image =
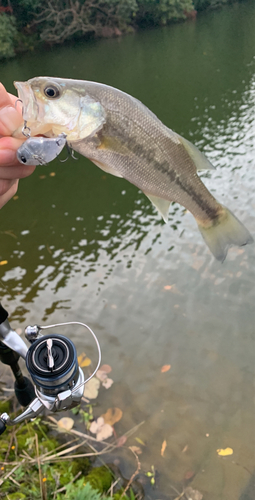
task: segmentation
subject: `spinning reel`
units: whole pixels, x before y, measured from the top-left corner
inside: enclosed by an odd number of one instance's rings
[[[61,323],[47,326],[28,326],[25,330],[26,339],[32,344],[29,348],[14,330],[12,330],[8,320],[8,314],[0,304],[0,361],[10,366],[15,377],[15,394],[20,404],[27,407],[19,416],[12,420],[7,413],[0,414],[0,435],[6,430],[6,425],[15,425],[26,419],[34,418],[45,409],[51,412],[57,412],[75,407],[80,403],[84,390],[84,385],[96,374],[101,362],[101,351],[99,343],[95,334],[86,324],[78,322]],[[92,374],[85,380],[84,374],[78,363],[76,349],[73,343],[69,338],[55,333],[43,335],[42,331],[52,328],[68,326],[79,325],[87,329],[95,340],[98,352],[98,363]],[[25,359],[27,368],[33,382],[22,374],[18,362],[20,356]]]

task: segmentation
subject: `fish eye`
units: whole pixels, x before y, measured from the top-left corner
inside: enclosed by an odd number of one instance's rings
[[[46,96],[46,97],[54,99],[60,95],[60,89],[55,85],[48,85],[48,86],[44,88],[44,93]]]
[[[21,155],[21,159],[22,163],[26,163],[27,161],[26,157],[22,156]]]

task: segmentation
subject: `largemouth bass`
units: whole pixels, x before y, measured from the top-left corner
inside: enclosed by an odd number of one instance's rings
[[[135,98],[115,88],[95,82],[46,77],[36,77],[24,82],[15,82],[19,97],[23,103],[23,116],[26,126],[30,128],[32,135],[42,134],[48,137],[54,137],[62,133],[66,134],[68,143],[73,149],[88,158],[103,170],[112,174],[126,179],[143,191],[167,222],[170,203],[174,201],[179,203],[191,212],[195,218],[201,233],[210,250],[218,260],[223,261],[227,254],[228,248],[232,245],[241,246],[254,241],[249,232],[237,218],[211,195],[197,174],[197,170],[214,168],[207,158],[191,143],[167,127],[145,106]],[[17,138],[20,134],[21,130],[19,128],[14,134]]]

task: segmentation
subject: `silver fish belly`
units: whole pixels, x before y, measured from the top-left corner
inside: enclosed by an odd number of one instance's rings
[[[66,134],[62,133],[58,136],[53,138],[39,137],[31,137],[26,140],[20,147],[17,151],[17,157],[19,162],[26,165],[44,165],[54,160],[61,152],[66,144]]]

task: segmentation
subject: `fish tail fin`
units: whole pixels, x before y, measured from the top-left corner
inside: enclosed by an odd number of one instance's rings
[[[251,235],[244,225],[226,208],[222,206],[223,210],[216,223],[208,227],[203,226],[199,221],[197,221],[199,229],[207,245],[217,260],[223,262],[227,256],[228,248],[233,245],[242,246],[253,242],[254,241]]]

